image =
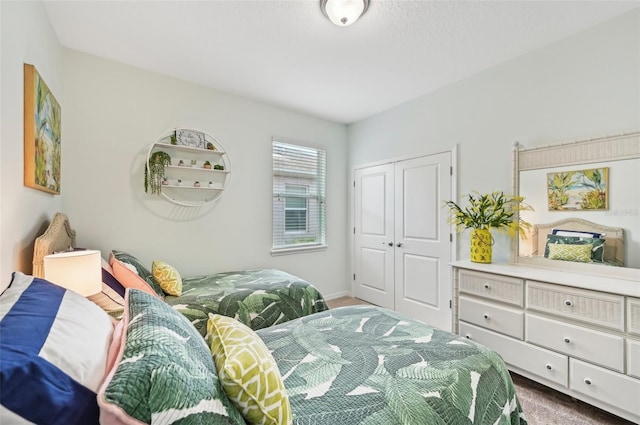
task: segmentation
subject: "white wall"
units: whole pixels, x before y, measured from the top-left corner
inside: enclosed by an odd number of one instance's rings
[[[43,231],[43,223],[52,218],[54,213],[62,209],[62,197],[23,187],[23,63],[29,63],[34,65],[62,107],[63,121],[66,113],[64,92],[62,82],[62,63],[61,50],[41,2],[2,2],[0,4],[1,25],[0,34],[1,43],[0,88],[1,93],[0,116],[1,127],[0,136],[0,288],[4,288],[10,281],[11,273],[17,269],[30,274],[34,238]],[[66,191],[63,185],[62,194]]]
[[[327,295],[348,290],[350,188],[349,170],[356,165],[386,158],[443,151],[458,143],[458,194],[472,191],[511,190],[511,149],[515,139],[528,146],[640,129],[640,14],[637,10],[348,127],[348,151],[346,127],[76,52],[60,49],[40,2],[0,2],[1,36],[0,253],[0,285],[5,285],[12,270],[31,271],[32,240],[43,230],[42,224],[60,210],[70,215],[80,245],[108,251],[113,248],[128,250],[148,262],[157,257],[173,263],[186,274],[256,267],[280,267],[317,283]],[[269,254],[271,235],[271,179],[270,142],[273,135],[328,149],[328,251],[272,258]],[[228,192],[211,211],[184,211],[142,193],[142,165],[146,147],[163,131],[174,126],[195,126],[219,137],[230,155],[234,170]],[[22,62],[34,63],[62,106],[63,135],[62,196],[55,196],[23,187]],[[494,253],[496,260],[508,258],[508,245],[501,240]],[[466,239],[461,238],[460,258],[468,257]]]
[[[458,143],[458,198],[472,191],[487,192],[495,190],[512,191],[512,148],[515,140],[528,146],[601,136],[640,129],[640,10],[636,9],[612,20],[490,69],[454,84],[349,126],[349,167],[393,157],[442,151]],[[504,261],[509,259],[509,244],[506,237],[501,237],[494,248],[494,261]],[[468,258],[468,231],[458,241],[458,258]]]
[[[66,101],[63,118],[62,184],[64,189],[64,209],[78,233],[78,245],[102,250],[105,257],[112,248],[128,251],[150,266],[153,259],[160,259],[171,263],[185,276],[251,268],[279,268],[311,281],[328,297],[348,292],[346,240],[347,218],[344,211],[347,194],[346,126],[325,121],[235,96],[72,50],[65,50],[63,57]],[[326,251],[272,257],[270,253],[272,236],[272,174],[271,143],[273,135],[327,150],[327,243],[329,247]],[[143,166],[148,147],[161,133],[175,126],[198,128],[214,136],[222,143],[231,161],[231,180],[227,190],[215,207],[198,209],[177,207],[160,198],[143,193]]]

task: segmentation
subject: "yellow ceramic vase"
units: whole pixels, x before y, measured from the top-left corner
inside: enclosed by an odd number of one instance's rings
[[[492,263],[492,248],[493,240],[490,231],[486,229],[471,229],[471,238],[470,259],[472,262],[483,263]]]

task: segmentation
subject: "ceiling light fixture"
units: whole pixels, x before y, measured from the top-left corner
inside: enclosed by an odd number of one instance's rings
[[[339,26],[348,26],[354,23],[360,16],[364,14],[367,9],[369,4],[369,0],[321,0],[320,3],[322,11],[324,14],[330,21]]]

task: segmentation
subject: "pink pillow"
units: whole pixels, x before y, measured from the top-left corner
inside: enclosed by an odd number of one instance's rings
[[[138,274],[134,267],[120,261],[111,253],[109,259],[109,263],[113,271],[113,274],[118,281],[126,288],[134,288],[155,296],[161,298],[149,284],[141,277]]]

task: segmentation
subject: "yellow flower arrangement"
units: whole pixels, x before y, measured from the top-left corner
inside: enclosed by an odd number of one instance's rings
[[[515,219],[516,212],[528,210],[533,211],[532,207],[524,202],[524,198],[517,196],[507,195],[500,191],[495,191],[488,194],[480,194],[476,192],[467,195],[469,205],[463,208],[451,200],[444,203],[449,207],[451,214],[449,218],[450,223],[456,225],[458,231],[466,229],[483,229],[488,230],[492,228],[502,231],[506,230],[511,237],[517,232],[523,237],[525,237],[525,230],[530,229],[530,224],[526,222],[519,217]]]

